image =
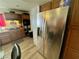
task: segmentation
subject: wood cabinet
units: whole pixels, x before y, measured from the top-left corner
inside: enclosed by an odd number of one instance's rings
[[[71,25],[74,25],[79,26],[79,19],[78,21],[79,17],[79,0],[72,1],[75,2],[73,4],[73,8],[72,6],[73,11],[72,14],[73,12],[72,17]]]
[[[51,1],[46,3],[40,6],[40,12],[46,11],[49,10],[54,9],[59,7],[60,3],[61,0],[53,0]]]
[[[8,20],[15,20],[19,21],[20,24],[22,24],[22,15],[21,14],[9,13],[4,13],[5,19]]]
[[[3,46],[4,45],[12,41],[20,39],[24,37],[25,37],[25,33],[23,28],[19,28],[19,29],[12,30],[5,32],[0,33],[0,42]]]
[[[70,48],[68,51],[68,52],[65,58],[63,59],[79,59],[79,52],[75,50]]]
[[[75,50],[78,50],[79,50],[79,29],[73,28],[75,29],[70,30],[70,34],[68,40],[69,38],[69,47]],[[78,52],[79,52],[79,51],[78,51]]]
[[[4,14],[7,21],[8,20],[18,20],[16,19],[21,20],[22,19],[21,15],[22,16],[21,14],[10,13],[6,13]]]
[[[62,0],[52,0],[52,9],[58,8],[60,4],[60,1]]]
[[[4,32],[6,33],[0,33],[0,43],[3,44],[11,42],[11,38],[8,32]]]
[[[62,57],[64,58],[62,59],[79,59],[79,0],[72,0],[71,8],[70,11],[70,15],[67,17],[69,17],[68,21],[69,21],[67,32],[67,35],[66,38],[67,36],[66,41],[64,52]]]
[[[22,19],[25,20],[30,20],[30,15],[28,14],[24,14],[23,16],[22,14]]]
[[[75,27],[77,28],[71,28],[68,33],[67,42],[66,46],[65,47],[64,58],[62,59],[79,59],[79,28]]]
[[[47,11],[47,10],[51,10],[52,8],[52,2],[48,2],[40,6],[40,12]]]

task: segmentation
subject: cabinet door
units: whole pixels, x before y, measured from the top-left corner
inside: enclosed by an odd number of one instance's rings
[[[8,43],[11,42],[11,39],[8,33],[8,35],[3,34],[5,35],[1,36],[0,35],[0,40],[2,44],[3,45]]]
[[[67,47],[66,52],[64,58],[65,59],[79,59],[79,29],[77,28],[73,28],[75,29],[71,29],[69,32],[69,33],[68,37],[69,35],[68,39],[68,43],[66,47]]]
[[[60,1],[62,0],[52,0],[52,9],[58,8],[60,4]]]
[[[49,2],[40,6],[40,10],[41,12],[49,10],[53,9],[52,8],[52,2]]]
[[[72,10],[73,8],[72,15],[71,25],[75,25],[79,26],[79,0],[74,0],[74,4]]]
[[[4,14],[6,19],[9,20],[11,20],[22,19],[21,16],[22,15],[10,13],[6,13]]]

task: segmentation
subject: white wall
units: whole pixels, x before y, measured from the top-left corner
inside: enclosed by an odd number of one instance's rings
[[[33,9],[31,9],[30,13],[31,25],[33,33],[34,44],[37,45],[37,23],[39,10],[39,6],[34,7]]]
[[[9,12],[10,10],[11,9],[5,8],[0,8],[0,12]]]

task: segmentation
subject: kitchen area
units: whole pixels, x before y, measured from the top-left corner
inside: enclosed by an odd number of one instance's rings
[[[26,45],[26,46],[28,45],[29,48],[29,45],[33,45],[33,44],[31,44],[32,42],[31,40],[32,40],[32,31],[31,31],[31,27],[29,27],[29,30],[28,29],[26,29],[25,25],[24,25],[23,20],[26,20],[26,24],[29,24],[29,26],[32,26],[30,25],[30,17],[29,17],[30,16],[29,13],[27,11],[19,11],[20,10],[10,11],[10,12],[2,12],[0,13],[0,59],[11,59],[11,51],[12,51],[12,49],[15,43],[17,43],[20,44],[22,46],[24,45],[24,46]],[[31,39],[29,41],[26,40],[26,38],[28,38]],[[28,44],[26,44],[26,42],[29,43],[29,45]],[[29,32],[27,33],[26,30]],[[16,13],[18,11],[19,13]],[[26,47],[23,47],[22,49]],[[20,43],[18,43],[19,41]],[[21,42],[23,42],[22,44]],[[26,26],[28,26],[26,25]],[[25,42],[24,41],[25,40]],[[20,42],[20,41],[22,41]],[[29,21],[29,22],[28,22]],[[26,30],[25,29],[26,29]],[[29,30],[30,30],[30,31]],[[31,33],[31,34],[30,33]],[[29,42],[30,41],[30,42]],[[31,43],[30,42],[31,42]],[[21,43],[21,44],[20,44]]]
[[[69,14],[71,10],[70,7],[71,9],[71,0],[41,0],[43,1],[39,0],[19,0],[21,1],[17,0],[11,1],[6,0],[5,2],[15,3],[15,6],[14,4],[10,6],[6,4],[2,1],[0,1],[4,3],[2,4],[4,7],[4,5],[9,8],[8,11],[10,12],[1,12],[0,14],[0,59],[10,59],[15,58],[13,59],[18,59],[19,56],[19,59],[62,59],[61,52],[62,54],[62,50],[64,43],[63,45],[65,38],[66,34],[65,32],[69,29],[66,29],[68,20],[69,22],[71,21],[67,18],[71,15]],[[4,11],[3,9],[2,11]],[[14,50],[15,48],[15,52]],[[0,10],[1,11],[1,8]]]
[[[14,40],[15,40],[25,37],[25,33],[23,25],[22,26],[23,22],[22,23],[23,19],[21,14],[11,13],[0,13],[0,40],[3,42],[0,44],[4,45]],[[27,16],[27,15],[26,14],[26,16]],[[26,20],[27,20],[27,19],[26,18]]]

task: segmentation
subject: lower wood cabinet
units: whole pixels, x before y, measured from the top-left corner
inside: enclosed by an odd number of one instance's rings
[[[0,43],[3,45],[15,40],[21,39],[21,38],[25,37],[25,34],[23,29],[18,29],[14,30],[11,30],[7,32],[0,33]]]
[[[2,36],[0,36],[0,42],[3,46],[3,44],[11,42],[11,37],[10,39],[9,35],[5,35],[5,34]]]

